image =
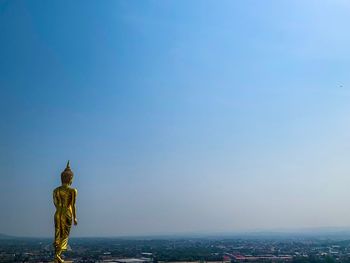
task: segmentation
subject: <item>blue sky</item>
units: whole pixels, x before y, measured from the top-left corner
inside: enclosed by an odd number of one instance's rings
[[[346,0],[312,1],[45,1],[1,1],[0,6],[0,131],[0,173],[1,179],[0,210],[6,212],[0,218],[0,232],[28,236],[50,236],[53,232],[53,211],[51,192],[60,182],[60,174],[69,158],[75,175],[74,186],[78,188],[78,213],[79,225],[72,233],[76,236],[100,236],[200,232],[226,232],[262,229],[332,226],[350,226],[349,156],[350,113],[349,98],[350,35],[348,31],[350,5]]]

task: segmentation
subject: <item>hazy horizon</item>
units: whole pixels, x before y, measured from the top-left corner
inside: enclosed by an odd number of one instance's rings
[[[350,227],[318,227],[314,228],[290,228],[268,229],[256,229],[236,231],[212,232],[174,232],[152,233],[116,235],[100,235],[102,236],[94,235],[76,235],[73,237],[80,238],[120,238],[124,239],[143,238],[229,238],[260,237],[264,238],[273,237],[322,237],[320,238],[332,237],[345,236],[350,238]],[[25,236],[13,235],[4,233],[0,233],[0,236],[18,238],[52,238],[52,235],[36,236]]]
[[[350,48],[350,36],[348,32],[350,3],[344,0],[304,1],[184,1],[16,1],[0,1],[0,113],[0,173],[2,190],[0,194],[0,233],[22,236],[51,236],[53,232],[53,217],[52,190],[60,184],[60,174],[69,158],[75,176],[73,186],[78,189],[77,210],[79,224],[72,229],[72,236],[92,236],[143,235],[149,233],[191,233],[233,232],[285,228],[350,227],[350,164],[350,102]]]

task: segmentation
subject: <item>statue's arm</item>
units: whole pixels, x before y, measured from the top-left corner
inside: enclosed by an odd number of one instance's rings
[[[76,201],[77,193],[77,189],[73,189],[73,193],[72,206],[73,214],[74,224],[77,225],[76,207]]]
[[[53,202],[56,208],[57,208],[58,204],[57,196],[56,191],[55,189],[53,192]]]

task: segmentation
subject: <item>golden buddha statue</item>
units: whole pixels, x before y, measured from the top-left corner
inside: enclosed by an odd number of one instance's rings
[[[56,210],[54,217],[55,229],[55,238],[54,242],[55,254],[55,263],[65,262],[61,257],[61,253],[67,249],[68,244],[68,240],[72,222],[77,226],[76,208],[76,204],[77,190],[70,187],[74,175],[71,169],[70,169],[69,160],[65,169],[61,174],[61,179],[62,185],[56,188],[53,192],[53,200]]]

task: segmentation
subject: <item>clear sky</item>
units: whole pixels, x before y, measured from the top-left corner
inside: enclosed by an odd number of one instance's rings
[[[53,234],[53,217],[52,190],[60,184],[60,174],[69,158],[75,177],[73,185],[78,188],[78,227],[72,231],[72,236],[105,236],[170,233],[243,231],[261,229],[337,226],[350,227],[350,32],[350,4],[347,0],[242,1],[180,1],[34,1],[0,0],[0,212],[0,233],[27,236],[49,236]]]

